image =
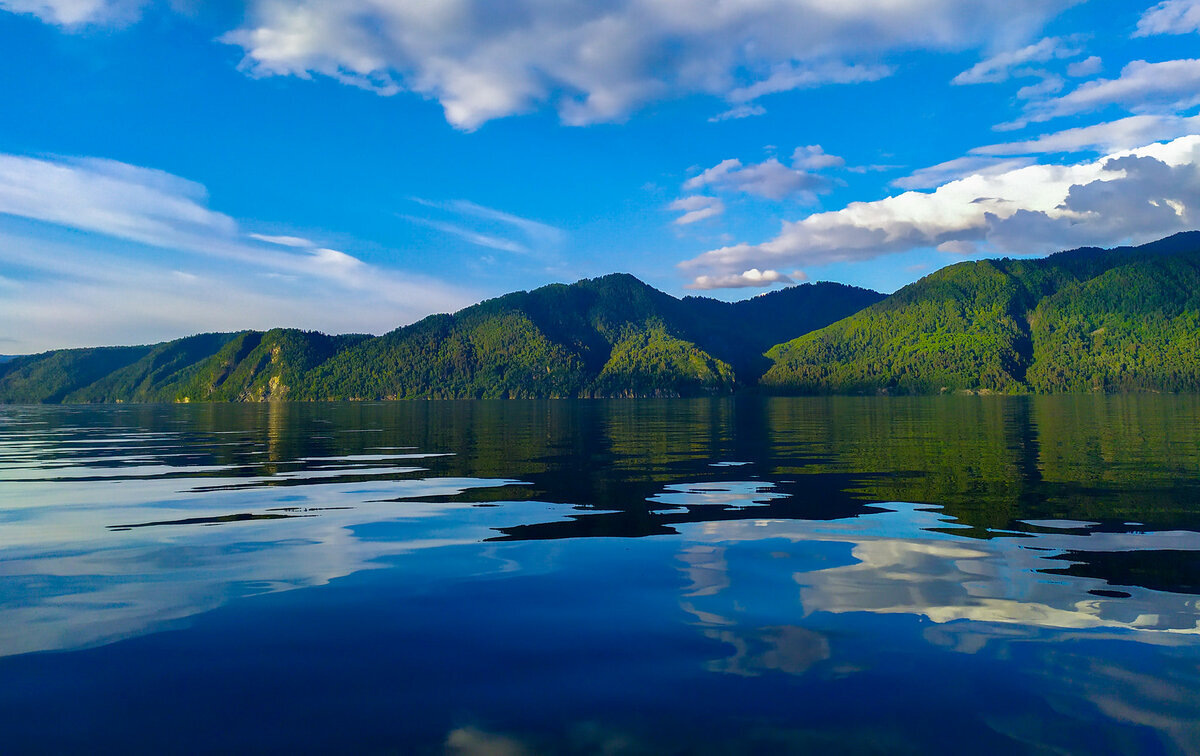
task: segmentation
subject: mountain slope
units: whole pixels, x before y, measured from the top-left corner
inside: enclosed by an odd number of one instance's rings
[[[875,292],[834,284],[804,285],[736,304],[696,297],[676,299],[624,273],[510,294],[469,307],[452,316],[435,316],[366,342],[337,355],[315,369],[299,398],[506,398],[529,397],[693,395],[729,392],[736,382],[753,383],[766,361],[762,355],[782,331],[799,334],[855,311],[882,297]]]
[[[449,315],[436,315],[379,337],[333,336],[290,329],[199,335],[151,346],[59,351],[22,357],[0,365],[0,402],[228,401],[435,398],[707,395],[732,391],[738,385],[753,384],[768,363],[762,353],[777,342],[830,323],[883,298],[879,293],[837,284],[802,285],[733,304],[695,296],[676,299],[624,273],[502,296]]]
[[[1037,260],[992,260],[954,264],[899,290],[896,294],[843,320],[777,346],[767,354],[775,362],[762,378],[762,386],[777,393],[928,393],[952,390],[1011,392],[1035,391],[1200,390],[1200,232],[1188,232],[1136,248],[1073,250]]]

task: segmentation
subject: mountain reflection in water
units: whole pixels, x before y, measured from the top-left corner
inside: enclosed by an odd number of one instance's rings
[[[16,750],[162,750],[186,741],[198,750],[387,750],[465,753],[791,752],[797,750],[959,752],[966,737],[976,752],[1198,752],[1200,731],[1200,398],[1148,397],[779,399],[1,408],[0,426],[0,730]],[[64,694],[72,699],[71,726],[59,726]]]

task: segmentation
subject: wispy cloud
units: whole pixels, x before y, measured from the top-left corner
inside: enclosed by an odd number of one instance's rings
[[[983,176],[1007,173],[1034,163],[1034,158],[1010,159],[982,156],[970,156],[958,158],[918,170],[909,175],[892,181],[892,185],[904,189],[924,189],[938,187],[951,181],[970,176]]]
[[[1158,115],[1140,115],[1044,134],[1032,139],[981,146],[971,150],[971,154],[984,156],[1029,155],[1091,151],[1106,153],[1129,149],[1156,141],[1172,140],[1182,136],[1200,134],[1200,116]]]
[[[149,0],[0,0],[0,10],[33,15],[48,23],[65,27],[69,29],[89,25],[119,26],[136,20],[145,6],[149,4]]]
[[[471,300],[458,287],[426,277],[367,263],[355,256],[299,237],[247,233],[236,219],[209,208],[204,186],[161,171],[96,158],[0,156],[0,270],[18,286],[2,298],[0,309],[12,317],[1,322],[20,324],[18,334],[31,349],[64,345],[60,339],[92,336],[86,343],[119,343],[156,334],[159,339],[212,328],[293,325],[322,329],[386,330],[431,312],[457,308]]]
[[[425,208],[442,212],[454,220],[404,214],[402,218],[450,234],[477,246],[526,255],[547,255],[555,253],[567,240],[566,232],[555,226],[462,199],[437,201],[411,196],[411,201]]]
[[[432,228],[457,237],[477,246],[520,254],[530,254],[530,249],[526,245],[512,240],[478,232],[453,223],[410,215],[402,215],[404,219],[414,223]]]
[[[270,235],[255,233],[250,233],[247,237],[260,241],[281,246],[296,248],[312,248],[318,245],[307,238],[283,235]]]
[[[681,226],[688,225],[723,214],[725,210],[725,205],[719,198],[703,195],[693,195],[676,200],[669,205],[668,209],[684,213],[675,219],[674,223]]]
[[[1200,59],[1180,59],[1153,63],[1138,59],[1128,63],[1116,79],[1098,79],[1084,83],[1064,95],[1045,99],[1034,99],[1027,105],[1023,116],[1011,122],[997,126],[997,130],[1009,130],[1066,116],[1095,111],[1115,105],[1134,113],[1176,113],[1200,104]]]
[[[750,117],[760,116],[766,114],[766,110],[763,106],[755,104],[740,104],[719,113],[707,119],[711,123],[716,123],[729,120],[737,120]]]
[[[1052,60],[1075,57],[1083,51],[1072,43],[1057,37],[1050,37],[1033,44],[1014,50],[999,53],[983,60],[954,77],[952,84],[960,85],[990,83],[1000,83],[1014,76],[1024,76],[1037,75],[1038,70],[1028,66],[1033,63],[1044,63]]]

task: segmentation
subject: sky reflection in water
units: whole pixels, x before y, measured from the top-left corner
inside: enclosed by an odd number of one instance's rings
[[[1200,738],[1200,402],[1187,396],[1053,399],[952,398],[180,407],[3,408],[0,419],[0,726],[17,749],[124,748],[363,749],[467,753],[789,752],[798,749],[958,751],[967,737],[976,751],[1198,752]]]

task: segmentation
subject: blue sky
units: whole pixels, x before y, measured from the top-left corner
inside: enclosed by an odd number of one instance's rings
[[[953,261],[1000,255],[1038,255],[1066,247],[1141,242],[1200,225],[1200,0],[976,0],[512,0],[174,1],[130,0],[0,0],[0,354],[96,344],[145,343],[202,331],[281,326],[376,333],[507,291],[626,270],[673,294],[740,298],[802,280],[834,280],[890,291]]]

